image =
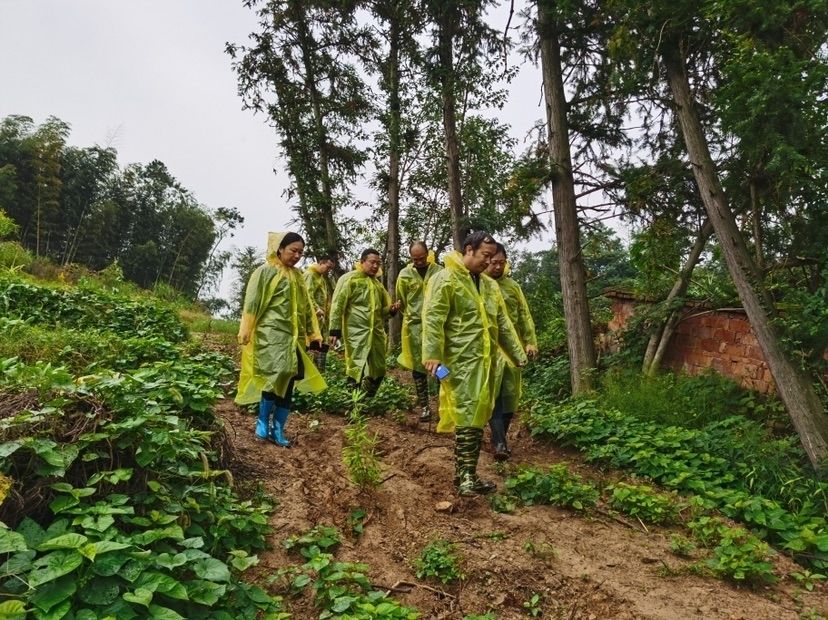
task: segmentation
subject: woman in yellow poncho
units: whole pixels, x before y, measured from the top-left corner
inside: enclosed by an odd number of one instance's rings
[[[306,268],[303,274],[306,286],[313,302],[323,341],[321,349],[313,352],[312,357],[319,371],[324,373],[326,365],[327,352],[329,347],[327,343],[328,333],[328,318],[330,311],[330,306],[332,290],[329,275],[336,265],[333,256],[325,255],[318,258],[317,262],[310,265]]]
[[[351,385],[361,387],[368,396],[373,396],[378,389],[386,371],[387,340],[385,326],[387,319],[395,314],[400,306],[398,302],[391,303],[390,296],[378,279],[381,263],[379,252],[371,248],[364,250],[355,269],[343,275],[338,281],[332,298],[330,322],[330,341],[334,346],[340,337],[345,347],[346,374]]]
[[[320,374],[305,352],[307,346],[317,350],[321,344],[321,337],[313,305],[299,269],[295,267],[302,256],[305,244],[301,236],[293,232],[269,233],[267,262],[255,270],[248,281],[238,338],[239,344],[243,346],[241,372],[235,401],[239,404],[251,404],[259,402],[259,413],[255,431],[256,437],[287,447],[291,444],[283,435],[289,414],[294,384],[298,390],[318,392],[327,387]]]
[[[499,346],[511,363],[521,367],[528,361],[507,312],[496,282],[483,273],[496,250],[496,241],[484,231],[471,233],[463,242],[463,253],[455,251],[445,257],[445,268],[432,277],[426,290],[423,312],[423,365],[433,375],[441,363],[451,371],[441,382],[438,432],[455,432],[456,487],[461,495],[492,492],[496,486],[479,478],[476,471],[484,428],[491,415],[495,397],[496,363]]]
[[[503,297],[508,314],[517,332],[528,358],[533,359],[538,355],[537,341],[534,323],[525,297],[519,284],[509,276],[506,251],[503,245],[498,242],[497,249],[485,273],[496,281]],[[508,365],[501,354],[497,364],[497,369],[500,388],[496,398],[492,417],[489,423],[493,450],[495,459],[499,461],[508,460],[510,453],[507,443],[508,430],[518,406],[522,390],[522,370]]]
[[[409,246],[411,262],[401,270],[396,283],[396,294],[403,313],[401,341],[402,351],[397,360],[402,367],[411,370],[418,402],[421,409],[420,422],[428,422],[431,418],[428,394],[428,375],[423,367],[421,358],[422,344],[422,312],[425,288],[431,277],[443,268],[435,262],[434,253],[430,252],[423,241],[416,241]]]

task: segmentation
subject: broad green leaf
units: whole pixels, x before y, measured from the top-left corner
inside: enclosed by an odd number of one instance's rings
[[[331,608],[332,611],[336,613],[340,613],[345,611],[351,607],[353,603],[357,601],[356,597],[350,596],[340,596],[335,599]]]
[[[147,608],[153,599],[153,592],[143,588],[138,588],[133,592],[126,592],[121,596],[125,601],[142,605]]]
[[[86,484],[93,485],[97,484],[101,479],[111,484],[116,484],[121,481],[125,481],[130,480],[133,474],[133,468],[120,468],[115,470],[99,472],[90,477]]]
[[[101,577],[91,579],[80,591],[78,596],[83,602],[90,605],[101,606],[109,605],[118,599],[120,588],[118,580],[113,578]]]
[[[108,541],[98,541],[94,543],[96,551],[96,555],[99,555],[111,552],[112,551],[120,550],[130,548],[132,545],[124,543],[106,540]]]
[[[226,564],[214,558],[207,558],[196,562],[193,569],[198,577],[211,581],[222,582],[226,582],[230,581],[230,572]]]
[[[28,548],[25,538],[22,534],[4,528],[0,528],[0,553],[8,553],[24,551]]]
[[[132,558],[124,553],[108,553],[103,555],[96,555],[92,566],[95,573],[102,576],[112,576],[119,572],[124,565]]]
[[[237,551],[231,551],[231,557],[230,562],[235,569],[239,571],[243,571],[250,567],[258,564],[259,560],[257,556],[248,556],[246,552],[242,552],[235,550]]]
[[[84,545],[88,540],[86,536],[76,533],[68,533],[48,540],[40,544],[37,550],[70,549],[78,549]]]
[[[156,556],[155,561],[157,565],[168,569],[172,569],[187,563],[187,557],[182,553],[173,555],[168,553],[164,553]]]
[[[45,584],[38,588],[35,593],[29,600],[42,611],[47,612],[57,605],[73,595],[76,590],[76,582],[71,575],[67,575],[61,578]]]
[[[179,546],[183,548],[188,548],[199,549],[203,547],[205,543],[202,537],[191,537],[193,538],[188,538],[179,542]]]
[[[5,458],[9,456],[19,449],[22,445],[17,441],[12,441],[0,444],[0,458]]]
[[[194,602],[209,606],[213,605],[224,596],[226,589],[225,585],[203,580],[194,580],[187,583],[187,590],[189,594],[189,599]]]
[[[33,609],[32,613],[37,620],[59,620],[68,614],[71,609],[72,603],[70,600],[66,600],[51,609],[47,613],[37,608]]]
[[[161,539],[167,539],[182,540],[184,537],[182,528],[178,525],[171,525],[165,528],[149,530],[135,536],[133,536],[133,541],[139,545],[146,545]]]
[[[80,503],[78,499],[70,495],[59,495],[51,502],[49,506],[53,513],[58,514],[68,509],[78,505]]]
[[[157,591],[175,599],[187,600],[188,596],[186,588],[178,581],[166,574],[155,571],[145,571],[135,582],[136,588],[143,588],[154,592]]]
[[[46,532],[37,522],[26,516],[17,528],[17,532],[21,534],[25,539],[28,546],[35,549],[41,542],[47,538]]]
[[[183,616],[168,608],[155,605],[150,605],[149,610],[149,618],[156,620],[185,620]]]
[[[23,601],[17,600],[6,600],[0,604],[0,618],[7,620],[24,620],[25,618],[26,609]]]
[[[13,555],[4,563],[0,567],[0,574],[5,575],[17,575],[30,572],[32,561],[36,555],[35,550],[26,550]]]
[[[60,549],[38,560],[38,563],[43,563],[44,567],[33,570],[29,575],[28,579],[30,587],[35,588],[43,584],[58,578],[73,571],[83,564],[83,556],[75,550],[68,550]]]

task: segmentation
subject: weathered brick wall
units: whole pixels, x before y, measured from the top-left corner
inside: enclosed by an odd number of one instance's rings
[[[664,366],[693,375],[712,370],[733,379],[744,387],[765,393],[775,391],[775,385],[761,349],[744,312],[730,311],[700,312],[689,308],[685,313],[685,317],[678,325],[664,359]]]
[[[713,311],[700,308],[687,308],[671,340],[663,362],[663,366],[692,375],[712,370],[731,378],[747,388],[765,393],[775,391],[775,385],[760,347],[744,312],[735,310]],[[629,319],[635,312],[636,306],[645,303],[625,295],[613,296],[613,318],[608,327],[611,332],[624,328]]]

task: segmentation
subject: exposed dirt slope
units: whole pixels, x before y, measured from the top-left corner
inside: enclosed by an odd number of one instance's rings
[[[668,552],[670,529],[650,528],[647,532],[637,523],[625,524],[607,514],[585,517],[553,507],[526,507],[512,515],[496,514],[484,498],[459,499],[453,490],[452,435],[439,435],[413,420],[404,426],[388,419],[372,419],[369,427],[381,437],[384,483],[374,492],[362,495],[349,481],[342,461],[343,417],[292,415],[287,434],[295,439],[293,449],[281,449],[253,438],[253,418],[237,409],[230,400],[218,406],[235,449],[233,466],[238,477],[261,480],[278,505],[272,519],[272,550],[260,555],[262,576],[297,561],[283,551],[280,542],[317,524],[336,525],[344,535],[337,559],[369,563],[372,583],[387,588],[404,581],[415,587],[402,586],[393,595],[404,604],[420,609],[423,618],[461,619],[465,615],[495,610],[499,619],[528,618],[523,605],[535,593],[542,595],[542,618],[585,619],[679,618],[768,619],[797,619],[805,608],[828,611],[828,595],[824,592],[805,594],[789,581],[755,591],[736,588],[717,580],[689,575],[664,576],[665,570],[689,564]],[[417,581],[411,566],[427,543],[437,538],[456,542],[466,578],[459,586]],[[585,473],[599,474],[579,465],[576,456],[533,441],[518,425],[512,441],[515,462],[544,464],[568,460]],[[318,617],[308,598],[286,599],[296,619]],[[348,517],[356,506],[369,513],[362,536],[352,535]],[[503,486],[489,453],[482,454],[480,473]],[[777,563],[781,573],[795,570],[789,561],[781,557]],[[527,541],[546,553],[531,554],[524,549]],[[450,511],[437,510],[440,502],[451,503]]]

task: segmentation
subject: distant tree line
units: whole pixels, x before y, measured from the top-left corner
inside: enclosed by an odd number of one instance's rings
[[[231,255],[217,251],[217,244],[243,220],[235,209],[224,207],[211,212],[198,202],[191,191],[182,186],[161,161],[154,160],[146,164],[134,163],[120,168],[115,148],[101,146],[77,147],[67,144],[70,124],[51,116],[38,126],[30,117],[14,115],[0,120],[0,207],[19,226],[19,242],[36,256],[46,258],[60,265],[76,263],[98,271],[117,261],[126,278],[148,289],[162,282],[192,299],[215,288]]]

